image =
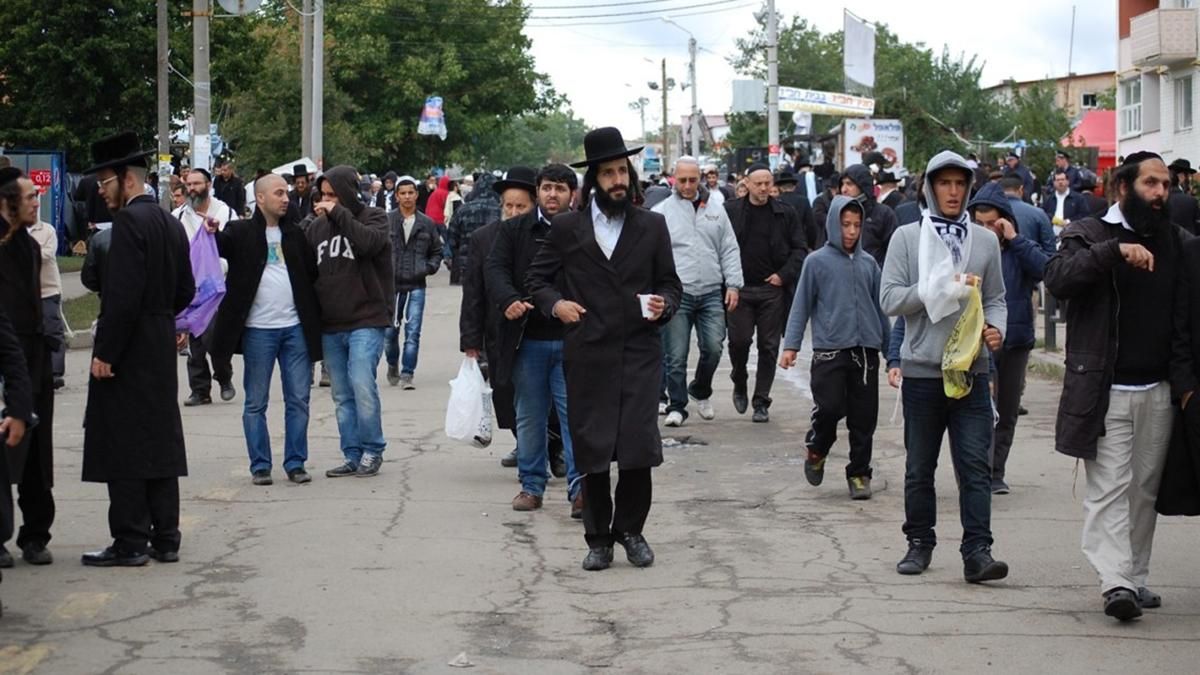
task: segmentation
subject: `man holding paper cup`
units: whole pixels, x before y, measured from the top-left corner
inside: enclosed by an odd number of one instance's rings
[[[622,545],[631,564],[641,567],[652,565],[655,556],[641,533],[651,505],[651,468],[662,464],[662,445],[658,427],[657,407],[662,379],[662,340],[659,332],[679,306],[683,287],[676,273],[668,228],[663,217],[632,205],[638,177],[629,158],[642,148],[627,149],[619,131],[610,127],[589,131],[584,142],[587,159],[572,166],[587,168],[581,191],[582,210],[555,216],[545,243],[527,271],[526,285],[538,310],[565,323],[564,362],[570,416],[568,420],[577,470],[583,475],[583,517],[589,552],[583,562],[585,571],[603,570],[612,564],[614,543]],[[617,461],[619,473],[615,504],[610,489],[610,464]]]

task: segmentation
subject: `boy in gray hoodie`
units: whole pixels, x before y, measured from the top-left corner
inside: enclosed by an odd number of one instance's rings
[[[826,219],[827,242],[806,259],[790,312],[780,366],[786,369],[794,365],[810,318],[813,324],[811,382],[814,403],[811,426],[806,438],[805,476],[812,486],[822,484],[825,461],[836,438],[838,424],[844,416],[849,433],[850,461],[845,470],[851,499],[870,499],[872,441],[878,414],[879,354],[885,350],[890,325],[879,304],[880,269],[874,258],[862,250],[863,206],[846,195],[834,197]]]

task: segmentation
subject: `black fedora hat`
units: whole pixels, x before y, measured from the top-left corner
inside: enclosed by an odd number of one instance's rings
[[[511,166],[502,179],[494,183],[493,190],[498,194],[503,194],[507,189],[518,188],[527,190],[536,196],[537,187],[536,184],[536,177],[537,173],[534,169],[524,166]]]
[[[878,174],[875,182],[879,185],[890,184],[898,184],[899,180],[895,177],[893,173],[888,171],[883,171]]]
[[[791,167],[783,166],[779,170],[774,177],[775,184],[798,184],[798,179]]]
[[[1184,173],[1193,174],[1197,172],[1192,167],[1189,160],[1181,158],[1174,160],[1168,167],[1168,169],[1177,173]]]
[[[155,153],[154,149],[142,149],[140,140],[135,132],[128,131],[104,138],[92,144],[91,149],[94,165],[86,170],[84,174],[93,174],[105,169],[116,169],[132,165],[145,166],[145,158]]]
[[[293,179],[297,176],[303,176],[307,178],[310,174],[309,170],[306,164],[302,163],[297,163],[292,167],[292,171]]]
[[[619,130],[614,127],[603,127],[588,132],[584,140],[586,159],[569,165],[575,168],[579,168],[603,162],[626,157],[639,153],[644,147],[627,148]]]

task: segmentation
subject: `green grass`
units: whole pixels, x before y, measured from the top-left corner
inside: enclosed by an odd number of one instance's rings
[[[1065,369],[1064,365],[1041,362],[1031,359],[1027,367],[1028,372],[1042,378],[1060,382],[1064,379]]]
[[[97,317],[100,309],[100,296],[94,293],[89,293],[81,297],[64,301],[62,307],[64,316],[71,329],[77,333],[86,332]]]
[[[85,260],[84,256],[60,256],[56,258],[58,266],[61,273],[77,272],[81,270]]]

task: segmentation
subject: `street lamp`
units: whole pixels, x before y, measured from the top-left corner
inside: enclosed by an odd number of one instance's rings
[[[698,158],[700,153],[699,147],[699,125],[696,80],[696,57],[697,43],[693,34],[688,30],[668,16],[660,16],[661,20],[680,29],[689,35],[689,40],[688,44],[690,60],[689,65],[689,83],[691,90],[691,114],[690,119],[691,155]]]

